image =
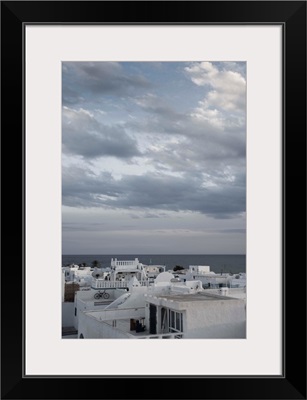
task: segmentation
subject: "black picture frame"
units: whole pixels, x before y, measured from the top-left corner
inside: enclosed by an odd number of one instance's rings
[[[163,399],[306,399],[306,1],[135,1],[1,1],[1,64],[2,104],[1,108],[2,176],[2,204],[1,331],[1,399]],[[23,32],[26,24],[61,24],[67,24],[226,24],[279,24],[283,26],[284,43],[283,88],[283,258],[283,374],[279,376],[171,376],[172,364],[169,360],[170,376],[85,377],[73,376],[24,376],[24,336],[25,316],[24,311],[25,237],[24,212],[25,208],[24,109],[24,49]]]

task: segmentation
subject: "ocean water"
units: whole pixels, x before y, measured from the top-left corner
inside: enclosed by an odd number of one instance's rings
[[[111,258],[116,258],[119,260],[131,260],[138,258],[141,263],[148,265],[150,264],[165,265],[167,270],[172,269],[177,265],[187,268],[191,265],[209,265],[211,271],[218,273],[223,272],[229,272],[233,273],[246,272],[246,255],[139,255],[122,255],[115,254],[111,255],[62,255],[62,266],[64,266],[72,263],[76,264],[85,263],[89,266],[92,266],[92,262],[95,260],[99,261],[101,267],[110,267]]]

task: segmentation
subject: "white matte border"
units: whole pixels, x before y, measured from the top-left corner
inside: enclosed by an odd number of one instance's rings
[[[31,26],[26,28],[26,127],[25,131],[26,145],[26,312],[25,375],[249,375],[281,375],[282,371],[282,286],[281,209],[282,117],[282,26]],[[182,340],[61,340],[61,86],[61,61],[247,61],[247,328],[247,339],[215,340],[202,339]]]

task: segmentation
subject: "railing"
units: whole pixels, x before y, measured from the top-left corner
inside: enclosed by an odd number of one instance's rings
[[[126,288],[129,286],[129,282],[131,281],[115,281],[97,280],[93,280],[92,283],[91,287],[94,289],[105,289],[122,288]],[[139,281],[139,284],[142,286],[149,286],[149,281],[145,280],[147,281]]]
[[[137,336],[134,338],[139,339],[182,339],[184,335],[183,333],[166,333],[164,334],[158,334],[142,336]]]

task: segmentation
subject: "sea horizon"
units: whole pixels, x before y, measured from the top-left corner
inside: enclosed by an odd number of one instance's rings
[[[246,254],[175,254],[138,254],[133,253],[129,254],[62,254],[62,266],[73,264],[77,264],[77,265],[85,263],[89,266],[92,266],[94,261],[98,261],[100,267],[104,268],[110,265],[111,258],[116,258],[119,260],[131,260],[138,258],[140,262],[147,265],[151,264],[155,265],[164,265],[167,270],[172,269],[177,265],[187,268],[191,265],[209,265],[211,271],[218,273],[221,272],[229,272],[233,273],[246,272]]]

